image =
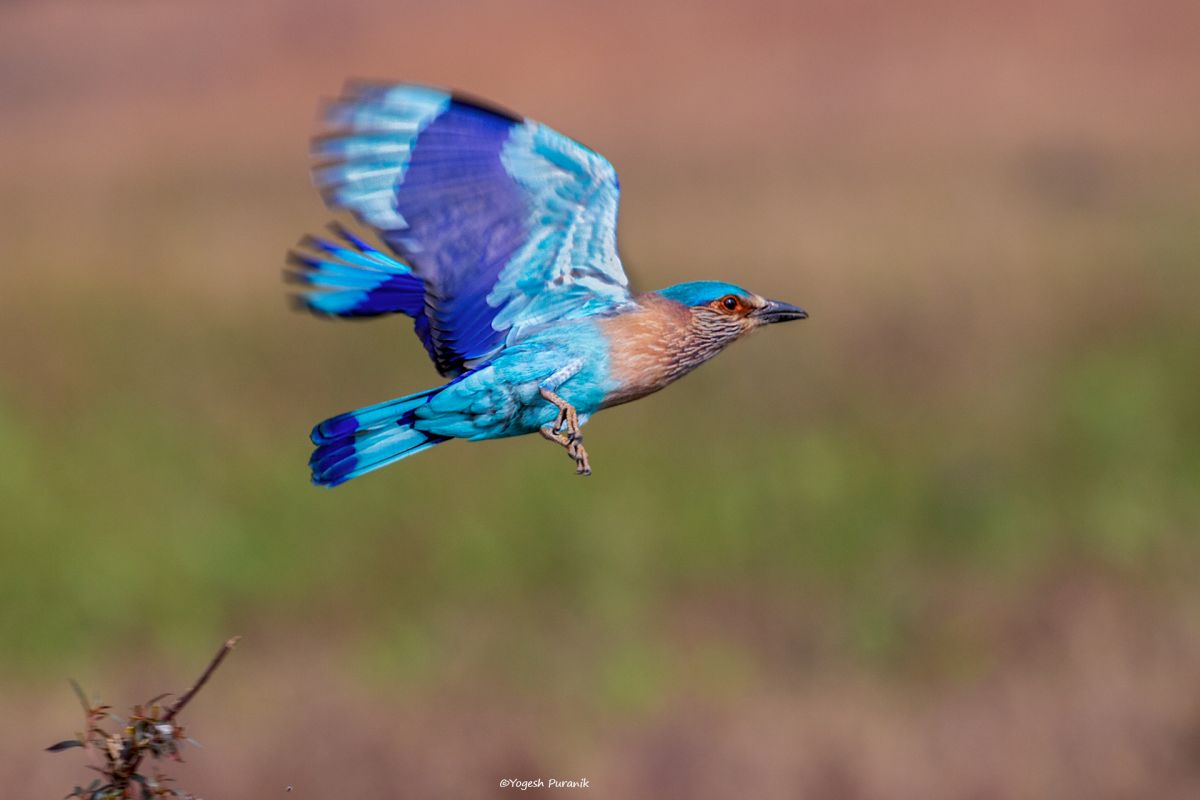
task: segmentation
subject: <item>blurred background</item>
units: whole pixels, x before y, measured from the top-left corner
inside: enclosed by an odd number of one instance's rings
[[[81,757],[40,752],[81,725],[68,677],[120,707],[188,685],[227,635],[246,639],[183,717],[205,749],[189,751],[179,784],[207,798],[317,797],[495,797],[500,778],[589,778],[588,798],[1195,798],[1200,786],[1200,144],[1200,5],[1190,1],[634,2],[43,2],[0,5],[0,242],[0,708],[0,781],[14,797],[55,797],[90,778]],[[307,177],[317,98],[335,94],[346,76],[405,79],[461,88],[543,121],[607,155],[622,175],[622,255],[638,288],[720,277],[806,306],[812,319],[753,338],[677,386],[589,423],[595,477],[579,481],[560,451],[535,438],[441,448],[329,492],[308,485],[309,426],[330,414],[431,386],[438,380],[404,320],[339,324],[289,312],[280,275],[285,249],[329,219]]]

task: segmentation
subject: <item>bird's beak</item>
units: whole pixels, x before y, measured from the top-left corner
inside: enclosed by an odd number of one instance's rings
[[[751,316],[758,320],[760,324],[767,324],[806,319],[809,315],[803,308],[780,301],[767,300],[765,305],[752,312]]]

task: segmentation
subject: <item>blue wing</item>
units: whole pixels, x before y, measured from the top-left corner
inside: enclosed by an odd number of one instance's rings
[[[342,97],[328,104],[323,115],[329,132],[314,141],[314,179],[330,207],[346,209],[379,231],[383,240],[424,280],[428,344],[434,362],[443,374],[457,374],[547,322],[586,314],[630,300],[628,283],[615,246],[619,187],[614,169],[603,157],[543,125],[433,89],[409,85],[349,84]]]
[[[331,226],[336,241],[307,235],[288,255],[289,270],[284,275],[289,280],[312,288],[295,298],[299,304],[317,314],[350,318],[370,317],[399,312],[413,318],[415,331],[432,357],[436,357],[425,312],[425,289],[423,281],[413,274],[410,267],[379,251],[340,225]]]

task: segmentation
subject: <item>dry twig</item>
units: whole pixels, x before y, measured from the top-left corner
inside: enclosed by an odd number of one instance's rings
[[[190,794],[166,785],[173,780],[156,770],[153,775],[145,775],[138,770],[147,754],[156,759],[165,758],[180,761],[179,744],[193,741],[185,735],[183,727],[175,723],[175,718],[208,681],[241,638],[236,636],[226,641],[211,660],[199,679],[166,709],[157,703],[168,695],[159,695],[143,705],[134,706],[126,720],[113,714],[107,704],[92,705],[77,684],[72,683],[85,709],[85,730],[75,738],[56,743],[47,749],[54,753],[77,747],[85,748],[97,763],[91,767],[103,776],[87,787],[76,786],[66,797],[84,800],[128,800],[135,797],[135,787],[140,787],[140,798],[193,798]],[[110,732],[100,725],[105,719],[119,723],[117,732]]]

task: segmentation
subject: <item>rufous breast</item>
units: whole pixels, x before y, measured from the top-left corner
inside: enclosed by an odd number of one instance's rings
[[[652,293],[637,298],[639,308],[600,321],[600,326],[609,344],[609,375],[617,387],[605,399],[603,408],[635,400],[662,388],[689,371],[690,367],[681,360],[692,322],[692,314],[686,306]]]

